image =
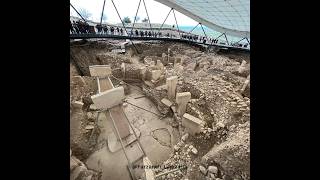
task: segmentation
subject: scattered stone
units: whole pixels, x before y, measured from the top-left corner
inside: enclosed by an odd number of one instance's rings
[[[209,166],[208,169],[208,171],[214,174],[217,174],[218,172],[218,168],[215,166]]]
[[[175,151],[177,151],[181,148],[179,146],[175,145],[174,148]]]
[[[81,109],[84,104],[82,104],[84,103],[80,101],[76,101],[72,103],[72,106],[76,108],[80,108]]]
[[[92,125],[88,125],[84,128],[87,130],[90,130],[94,128],[94,126]]]
[[[224,128],[226,126],[221,122],[219,122],[216,124],[218,128]]]
[[[191,152],[195,155],[199,154],[198,153],[197,149],[193,147],[191,150]]]
[[[206,175],[207,173],[207,172],[206,168],[200,165],[199,168],[202,174]]]
[[[88,119],[93,119],[94,117],[93,118],[93,113],[91,112],[87,112],[87,115]]]
[[[189,133],[185,133],[187,134],[184,134],[181,138],[182,141],[186,141],[188,139],[189,135]]]
[[[183,116],[182,121],[182,125],[187,128],[188,132],[192,134],[193,135],[197,134],[195,133],[200,133],[201,127],[203,127],[203,123],[204,123],[203,121],[187,113],[186,112]]]
[[[169,100],[167,98],[163,98],[161,101],[162,103],[168,107],[171,107],[173,103]]]
[[[210,172],[210,176],[212,179],[216,179],[215,175],[211,173]]]

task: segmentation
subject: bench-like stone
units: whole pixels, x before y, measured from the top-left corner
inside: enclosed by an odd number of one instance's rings
[[[95,95],[91,96],[91,98],[96,108],[101,109],[107,109],[115,106],[121,103],[125,97],[124,93],[124,89],[121,85],[120,87],[114,88],[103,92]]]
[[[201,129],[201,127],[203,127],[204,122],[201,120],[187,113],[186,112],[183,116],[182,121],[182,126],[184,126],[190,134],[195,135],[196,133],[200,133]]]
[[[92,65],[94,66],[89,66],[90,75],[96,77],[106,77],[112,74],[112,71],[110,66],[108,65]]]

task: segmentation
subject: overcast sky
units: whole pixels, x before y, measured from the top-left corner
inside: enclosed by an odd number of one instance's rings
[[[97,22],[100,22],[101,12],[102,12],[103,0],[70,0],[71,4],[79,11],[80,8],[84,8],[89,11],[92,15],[90,19]],[[158,23],[162,24],[165,18],[169,12],[170,8],[164,5],[153,0],[145,0],[145,2],[150,19],[151,23]],[[121,18],[128,16],[131,20],[133,22],[139,2],[139,0],[113,0],[120,14]],[[105,5],[104,13],[107,17],[107,22],[112,23],[120,23],[119,18],[111,1],[112,0],[106,0]],[[179,26],[188,25],[193,26],[197,25],[197,22],[175,10],[175,12],[178,23]],[[143,1],[142,0],[140,6],[137,17],[138,15],[140,18],[140,23],[143,18],[147,17],[144,7]],[[171,12],[167,20],[166,19],[166,24],[172,25],[175,24],[173,13]],[[70,7],[70,15],[74,16],[78,16],[76,12]]]

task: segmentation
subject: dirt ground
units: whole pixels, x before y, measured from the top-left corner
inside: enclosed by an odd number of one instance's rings
[[[250,84],[244,86],[246,80],[250,74],[250,54],[241,52],[206,52],[202,48],[185,44],[155,41],[145,42],[134,42],[140,53],[136,52],[132,45],[128,44],[126,48],[126,53],[122,54],[114,53],[111,49],[118,49],[123,41],[103,41],[93,42],[82,41],[71,44],[70,65],[70,102],[82,101],[83,97],[88,97],[97,93],[97,83],[95,78],[90,77],[89,66],[107,64],[111,65],[113,76],[112,81],[115,86],[120,85],[119,79],[137,87],[135,88],[125,84],[127,91],[126,98],[147,109],[165,116],[165,118],[160,118],[153,114],[126,104],[125,111],[134,127],[141,131],[142,136],[140,140],[146,145],[147,154],[154,165],[174,165],[179,164],[184,165],[188,168],[163,175],[157,179],[210,179],[214,180],[225,179],[250,179]],[[106,136],[109,131],[105,121],[102,116],[98,121],[94,120],[97,114],[94,110],[87,111],[77,107],[71,106],[70,133],[70,144],[73,155],[85,164],[87,168],[101,174],[99,179],[131,179],[126,169],[124,156],[121,152],[111,153],[108,149]],[[153,84],[146,80],[142,80],[139,75],[133,76],[139,80],[135,84],[122,77],[121,63],[145,66],[147,58],[153,61],[161,60],[165,67],[164,79],[173,75],[178,75],[177,92],[190,92],[192,96],[187,106],[186,112],[202,120],[205,124],[200,133],[194,136],[190,135],[186,138],[181,138],[187,132],[184,128],[180,129],[181,119],[174,119],[172,110],[161,103],[161,99],[166,97],[167,91],[159,88],[165,84],[165,80]],[[153,170],[156,175],[169,171],[163,167]],[[117,170],[112,170],[111,162],[116,161]],[[181,70],[174,63],[177,59],[181,61]],[[168,53],[170,57],[168,63],[163,60],[167,58]],[[92,134],[91,126],[97,126]],[[133,97],[145,96],[137,99]]]

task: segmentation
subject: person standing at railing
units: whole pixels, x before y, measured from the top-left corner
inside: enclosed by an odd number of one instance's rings
[[[135,33],[135,35],[138,36],[139,34],[138,30],[136,28]]]
[[[80,32],[78,27],[75,21],[73,21],[72,25],[76,33],[79,34]]]
[[[98,34],[102,34],[102,26],[99,24],[97,24],[96,27],[98,31]]]
[[[121,35],[123,35],[123,29],[121,27],[120,30]]]
[[[119,28],[117,26],[116,30],[118,36],[119,34]]]
[[[74,30],[70,19],[70,30],[71,34],[74,34]]]
[[[111,31],[111,35],[114,35],[114,28],[115,27],[111,26],[110,31]]]
[[[103,26],[103,33],[106,34],[108,33],[108,27],[107,26]]]

